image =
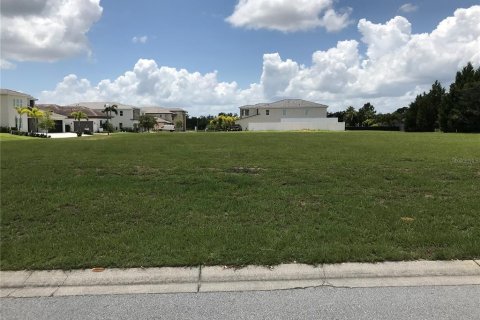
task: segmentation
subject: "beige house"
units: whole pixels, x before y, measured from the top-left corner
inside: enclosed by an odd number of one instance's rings
[[[271,103],[263,103],[252,105],[247,105],[240,107],[240,119],[235,122],[244,130],[259,131],[271,130],[276,131],[299,130],[328,130],[341,131],[345,130],[345,122],[338,122],[338,118],[327,118],[327,110],[328,106],[299,99],[287,99]]]
[[[18,107],[34,107],[36,99],[30,95],[16,91],[7,89],[0,89],[0,127],[15,128],[25,132],[29,130],[28,125],[28,118],[26,114],[20,116],[17,112],[15,108]]]
[[[181,127],[176,130],[185,131],[186,129],[186,117],[187,113],[184,109],[178,108],[166,108],[155,106],[147,106],[141,108],[142,114],[146,114],[151,115],[157,119],[157,124],[154,130],[161,130],[165,124],[177,126],[177,122],[181,122]]]

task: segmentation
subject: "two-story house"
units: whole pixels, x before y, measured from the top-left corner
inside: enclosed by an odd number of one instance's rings
[[[178,108],[166,108],[155,106],[147,106],[141,108],[142,114],[146,114],[151,115],[157,119],[157,125],[155,126],[155,130],[160,130],[163,126],[167,124],[175,126],[178,131],[186,131],[186,117],[187,113],[184,109]]]
[[[258,131],[272,130],[273,131],[300,130],[326,130],[341,131],[345,130],[345,122],[338,122],[338,118],[327,118],[327,110],[328,106],[300,99],[287,99],[271,103],[261,103],[253,105],[247,105],[240,107],[240,119],[235,122],[242,127],[243,130]]]
[[[98,114],[99,112],[102,113],[106,106],[116,105],[117,114],[113,113],[112,112],[111,119],[109,119],[110,123],[114,126],[115,130],[124,130],[128,128],[131,129],[138,127],[140,115],[140,108],[136,107],[137,106],[128,105],[116,102],[79,102],[68,106],[73,107],[85,107],[94,110]],[[100,121],[99,125],[102,126],[107,119]]]
[[[0,89],[0,126],[10,128],[18,128],[16,129],[24,132],[29,131],[29,127],[28,118],[26,114],[21,115],[17,112],[16,107],[34,107],[36,99],[30,95],[16,91],[7,89]]]

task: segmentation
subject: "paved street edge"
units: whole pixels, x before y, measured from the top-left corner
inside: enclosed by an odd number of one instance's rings
[[[271,290],[325,286],[340,287],[373,287],[396,286],[480,285],[480,260],[456,260],[452,261],[413,261],[397,262],[325,264],[316,266],[301,264],[283,264],[271,267],[259,266],[249,266],[242,268],[234,268],[223,266],[216,266],[148,268],[110,269],[97,268],[78,270],[20,271],[0,271],[0,297],[26,297],[110,294],[203,292],[230,291]]]

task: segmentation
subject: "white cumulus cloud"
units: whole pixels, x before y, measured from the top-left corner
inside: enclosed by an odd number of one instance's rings
[[[412,35],[410,22],[402,17],[396,17],[383,24],[376,24],[363,19],[358,24],[362,42],[366,45],[366,55],[359,54],[359,42],[355,40],[339,41],[336,47],[323,51],[318,51],[313,54],[311,67],[299,66],[297,72],[288,71],[289,80],[284,78],[278,84],[272,81],[261,83],[267,97],[274,91],[276,96],[299,97],[308,98],[336,106],[352,99],[378,99],[382,105],[386,101],[398,101],[395,105],[381,107],[392,108],[408,102],[411,96],[423,88],[427,88],[437,79],[445,83],[451,82],[456,71],[470,61],[476,65],[480,65],[480,5],[465,9],[457,9],[453,16],[445,19],[430,33]],[[263,68],[262,80],[274,78],[276,70],[286,63],[291,64],[295,62],[278,57],[274,60],[269,59],[269,68]]]
[[[399,11],[405,13],[409,13],[414,12],[418,10],[418,6],[411,3],[406,3],[401,6],[400,5]]]
[[[147,42],[148,38],[148,36],[135,36],[132,38],[132,42],[134,43],[138,43],[145,44]]]
[[[319,27],[324,27],[327,31],[332,32],[342,30],[350,23],[349,16],[351,12],[352,8],[346,8],[338,12],[333,8],[334,0],[239,0],[232,15],[225,20],[235,27],[243,27],[253,29],[267,29],[288,32],[313,29]]]
[[[220,82],[217,78],[217,72],[202,74],[185,70],[162,66],[158,66],[154,60],[146,59],[139,59],[132,69],[113,80],[106,79],[93,86],[88,79],[79,79],[74,73],[67,76],[51,91],[42,91],[39,102],[46,103],[68,104],[83,101],[116,101],[136,105],[152,105],[179,106],[188,108],[193,113],[204,114],[210,112],[217,113],[223,111],[227,105],[237,105],[246,101],[256,101],[262,92],[255,85],[246,90],[240,90],[236,82]]]
[[[359,21],[358,26],[361,40],[366,47],[365,53],[360,52],[360,42],[356,40],[339,41],[335,47],[314,52],[309,66],[302,65],[291,59],[282,59],[279,53],[264,54],[262,74],[258,82],[242,89],[234,82],[222,82],[218,80],[217,71],[204,74],[159,65],[153,60],[140,59],[133,68],[113,80],[107,79],[93,85],[87,79],[80,79],[75,75],[68,75],[53,90],[41,92],[40,101],[47,103],[72,103],[85,100],[116,101],[138,105],[148,104],[185,107],[192,114],[213,114],[221,111],[238,112],[238,106],[284,98],[301,98],[330,105],[332,110],[339,110],[351,105],[358,107],[369,101],[380,111],[386,112],[408,105],[416,95],[429,88],[436,79],[447,85],[452,81],[456,71],[470,62],[480,67],[480,6],[474,6],[467,9],[457,9],[453,16],[443,19],[431,33],[412,34],[410,22],[402,17],[395,17],[385,23],[376,24],[364,19]]]
[[[3,59],[18,61],[54,61],[82,53],[90,53],[86,34],[94,23],[100,19],[103,10],[100,4],[100,0],[2,0],[1,21],[1,53]]]

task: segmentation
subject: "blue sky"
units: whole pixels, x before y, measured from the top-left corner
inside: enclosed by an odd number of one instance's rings
[[[426,89],[437,79],[448,85],[457,69],[468,61],[480,65],[480,8],[477,1],[462,0],[388,1],[366,0],[354,1],[338,0],[246,0],[238,1],[216,0],[137,1],[121,0],[24,0],[2,0],[2,87],[25,92],[39,98],[39,102],[65,104],[91,100],[124,102],[139,105],[158,105],[183,107],[195,115],[237,110],[240,105],[284,98],[303,98],[330,105],[332,111],[342,109],[349,105],[358,107],[371,100],[379,111],[391,111],[407,104],[417,94]],[[447,18],[452,22],[439,24]]]

